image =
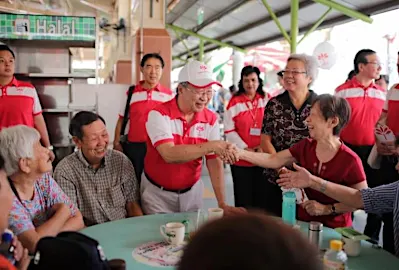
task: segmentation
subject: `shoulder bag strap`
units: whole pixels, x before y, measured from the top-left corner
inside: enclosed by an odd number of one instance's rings
[[[135,85],[133,85],[129,87],[127,99],[126,103],[125,108],[124,116],[121,131],[121,133],[120,133],[122,136],[125,135],[125,131],[127,123],[129,119],[130,103],[134,89],[135,89]]]

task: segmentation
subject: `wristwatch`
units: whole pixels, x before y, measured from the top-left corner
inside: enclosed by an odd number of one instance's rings
[[[336,209],[335,204],[333,204],[331,205],[332,215],[336,215],[337,213],[336,214]]]

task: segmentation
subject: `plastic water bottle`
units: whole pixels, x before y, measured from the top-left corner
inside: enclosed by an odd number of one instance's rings
[[[330,243],[330,249],[325,253],[323,261],[324,265],[324,270],[343,270],[347,269],[346,265],[347,261],[347,257],[346,253],[342,250],[343,245],[342,241],[338,240],[332,240]]]
[[[13,236],[13,234],[9,232],[4,232],[2,235],[2,237],[0,245],[0,254],[3,256],[14,265],[15,263],[14,252],[15,248],[12,244]]]
[[[285,223],[293,226],[296,225],[296,196],[294,192],[287,192],[283,194],[283,199],[282,214],[282,218]]]

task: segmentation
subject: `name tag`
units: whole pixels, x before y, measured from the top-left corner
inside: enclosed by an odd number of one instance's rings
[[[260,136],[261,134],[261,129],[259,128],[251,128],[250,131],[250,135],[255,136]]]

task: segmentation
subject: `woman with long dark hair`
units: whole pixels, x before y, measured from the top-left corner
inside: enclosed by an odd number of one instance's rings
[[[260,138],[264,109],[267,102],[267,98],[263,90],[263,82],[260,76],[260,72],[258,68],[253,66],[247,66],[242,69],[238,90],[231,99],[229,103],[224,117],[225,133],[227,140],[237,145],[237,147],[250,151],[257,152],[261,151],[260,144]],[[250,163],[242,161],[239,161],[231,166],[234,188],[235,202],[235,206],[246,207],[260,207],[260,199],[265,191],[264,182],[262,178],[262,169]]]

